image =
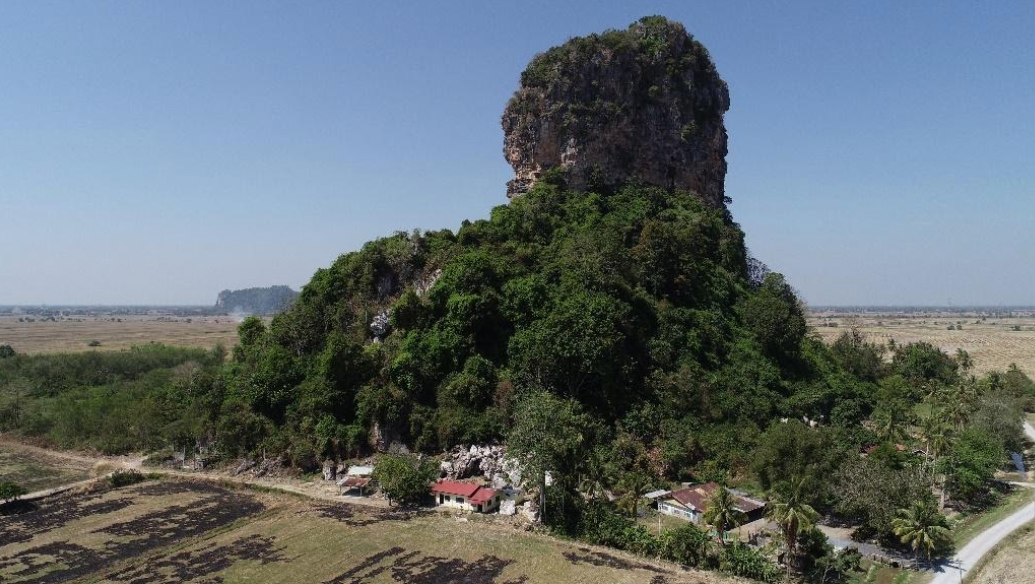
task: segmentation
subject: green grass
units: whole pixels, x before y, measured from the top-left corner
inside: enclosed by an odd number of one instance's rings
[[[1035,495],[1035,490],[1017,487],[996,505],[986,510],[980,512],[964,515],[956,521],[953,531],[954,542],[957,548],[961,548],[978,534],[984,531],[1019,509],[1031,501]]]

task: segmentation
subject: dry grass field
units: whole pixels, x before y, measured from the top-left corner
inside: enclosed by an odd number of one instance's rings
[[[176,346],[193,346],[211,348],[221,343],[229,349],[237,342],[237,319],[229,316],[195,317],[140,315],[118,316],[85,316],[52,321],[4,315],[0,317],[0,344],[10,344],[17,352],[30,354],[41,353],[76,352],[87,350],[120,350],[153,342]],[[99,345],[90,347],[91,341],[98,341]]]
[[[41,455],[37,453],[29,453],[22,449],[10,448],[0,441],[0,480],[12,481],[32,492],[71,483],[89,478],[92,467],[90,463],[62,457]]]
[[[1035,524],[1030,524],[1006,540],[976,574],[968,579],[969,584],[1035,584]]]
[[[978,374],[993,370],[1004,370],[1013,362],[1028,375],[1035,378],[1035,317],[987,318],[972,315],[962,316],[944,314],[933,316],[863,314],[855,315],[812,313],[808,321],[812,329],[828,342],[832,342],[852,324],[856,324],[870,342],[886,343],[893,338],[898,345],[922,340],[933,344],[952,354],[960,347],[970,354]],[[949,325],[962,326],[962,330],[948,330]]]
[[[430,511],[406,512],[313,501],[280,494],[219,486],[212,483],[162,479],[116,490],[62,496],[41,502],[35,510],[0,518],[0,581],[7,583],[104,582],[172,583],[177,582],[385,583],[438,584],[442,583],[499,584],[539,583],[714,584],[737,581],[710,573],[690,572],[621,553],[586,547],[478,521],[468,521]]]

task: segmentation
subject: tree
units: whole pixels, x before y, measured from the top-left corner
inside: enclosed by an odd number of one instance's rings
[[[909,506],[912,502],[930,494],[930,486],[920,469],[907,466],[900,469],[889,468],[871,457],[848,459],[834,477],[835,490],[838,496],[834,509],[838,515],[859,525],[856,533],[865,538],[875,537],[884,542],[891,541],[894,536],[891,529],[891,521],[898,509]]]
[[[746,514],[737,508],[737,501],[729,491],[723,485],[719,485],[710,499],[708,509],[704,512],[703,519],[707,524],[716,529],[718,542],[725,544],[725,532],[741,525],[747,520]]]
[[[788,551],[789,565],[796,567],[797,547],[799,535],[812,529],[819,517],[818,513],[810,506],[804,502],[804,482],[800,482],[787,498],[771,500],[767,507],[767,514],[770,519],[779,525]]]
[[[426,458],[422,459],[409,455],[386,455],[380,457],[375,467],[373,478],[378,481],[380,487],[390,504],[394,501],[404,505],[410,505],[417,504],[428,497],[430,485],[436,475],[436,467],[430,459]]]
[[[927,499],[914,502],[908,509],[901,509],[892,522],[894,534],[900,538],[901,543],[909,545],[916,555],[918,562],[921,557],[925,557],[929,564],[934,556],[945,553],[951,541],[951,534],[947,518],[938,511],[933,502]]]
[[[0,502],[14,500],[28,493],[22,486],[10,481],[0,481]]]
[[[546,516],[546,472],[551,472],[562,480],[575,479],[578,475],[579,466],[585,459],[582,454],[586,444],[585,432],[587,423],[585,416],[576,402],[559,398],[549,392],[540,390],[529,392],[519,400],[514,412],[514,424],[508,435],[508,451],[523,462],[525,472],[536,480],[540,498],[540,515]]]
[[[800,353],[801,342],[805,337],[807,330],[804,307],[782,274],[770,273],[766,277],[758,292],[747,300],[742,307],[744,319],[766,354],[778,361],[785,364]]]
[[[621,494],[620,505],[630,512],[631,517],[636,517],[640,499],[652,489],[652,482],[651,478],[642,472],[632,471],[624,474],[619,481],[617,487]]]
[[[954,499],[973,503],[985,490],[989,482],[994,478],[995,472],[1005,459],[1005,452],[1002,445],[996,438],[977,428],[968,428],[959,435],[947,456],[943,457],[938,469],[948,477],[947,486]]]

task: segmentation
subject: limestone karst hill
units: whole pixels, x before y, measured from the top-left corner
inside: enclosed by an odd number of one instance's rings
[[[574,190],[607,190],[634,180],[668,189],[682,189],[696,192],[714,207],[723,205],[727,147],[723,115],[729,108],[729,94],[706,49],[679,24],[660,17],[647,17],[625,29],[575,38],[536,56],[521,76],[521,85],[507,106],[501,121],[505,135],[504,154],[515,170],[515,178],[508,183],[508,196],[523,194],[549,169],[561,169],[567,186]]]

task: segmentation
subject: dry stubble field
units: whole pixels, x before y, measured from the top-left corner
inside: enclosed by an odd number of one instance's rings
[[[871,342],[886,343],[893,338],[898,345],[922,340],[933,344],[952,354],[959,348],[966,350],[971,356],[978,374],[993,370],[1005,370],[1013,362],[1029,376],[1035,378],[1035,317],[989,318],[983,320],[977,316],[939,315],[935,316],[880,315],[870,314],[849,316],[842,314],[831,315],[820,313],[812,313],[808,323],[825,341],[832,342],[854,322]],[[956,326],[961,321],[963,330],[948,330],[949,324]],[[1013,330],[1014,326],[1020,327],[1021,331]],[[836,322],[836,327],[827,326]]]
[[[36,510],[0,518],[0,581],[7,583],[106,582],[157,583],[192,582],[389,583],[437,584],[441,583],[498,584],[540,583],[715,584],[737,581],[713,574],[685,571],[624,554],[576,545],[503,527],[460,520],[431,511],[408,512],[317,502],[285,495],[217,485],[209,482],[162,479],[116,490],[60,496],[40,503]]]
[[[0,315],[0,344],[10,344],[17,352],[29,354],[42,353],[77,352],[88,350],[121,350],[154,342],[175,346],[193,346],[211,348],[220,343],[229,348],[236,344],[238,319],[228,316],[192,317],[137,315],[112,317],[88,316],[52,321],[35,319],[32,323],[20,316]],[[91,341],[98,341],[100,345],[93,347],[88,346]]]

